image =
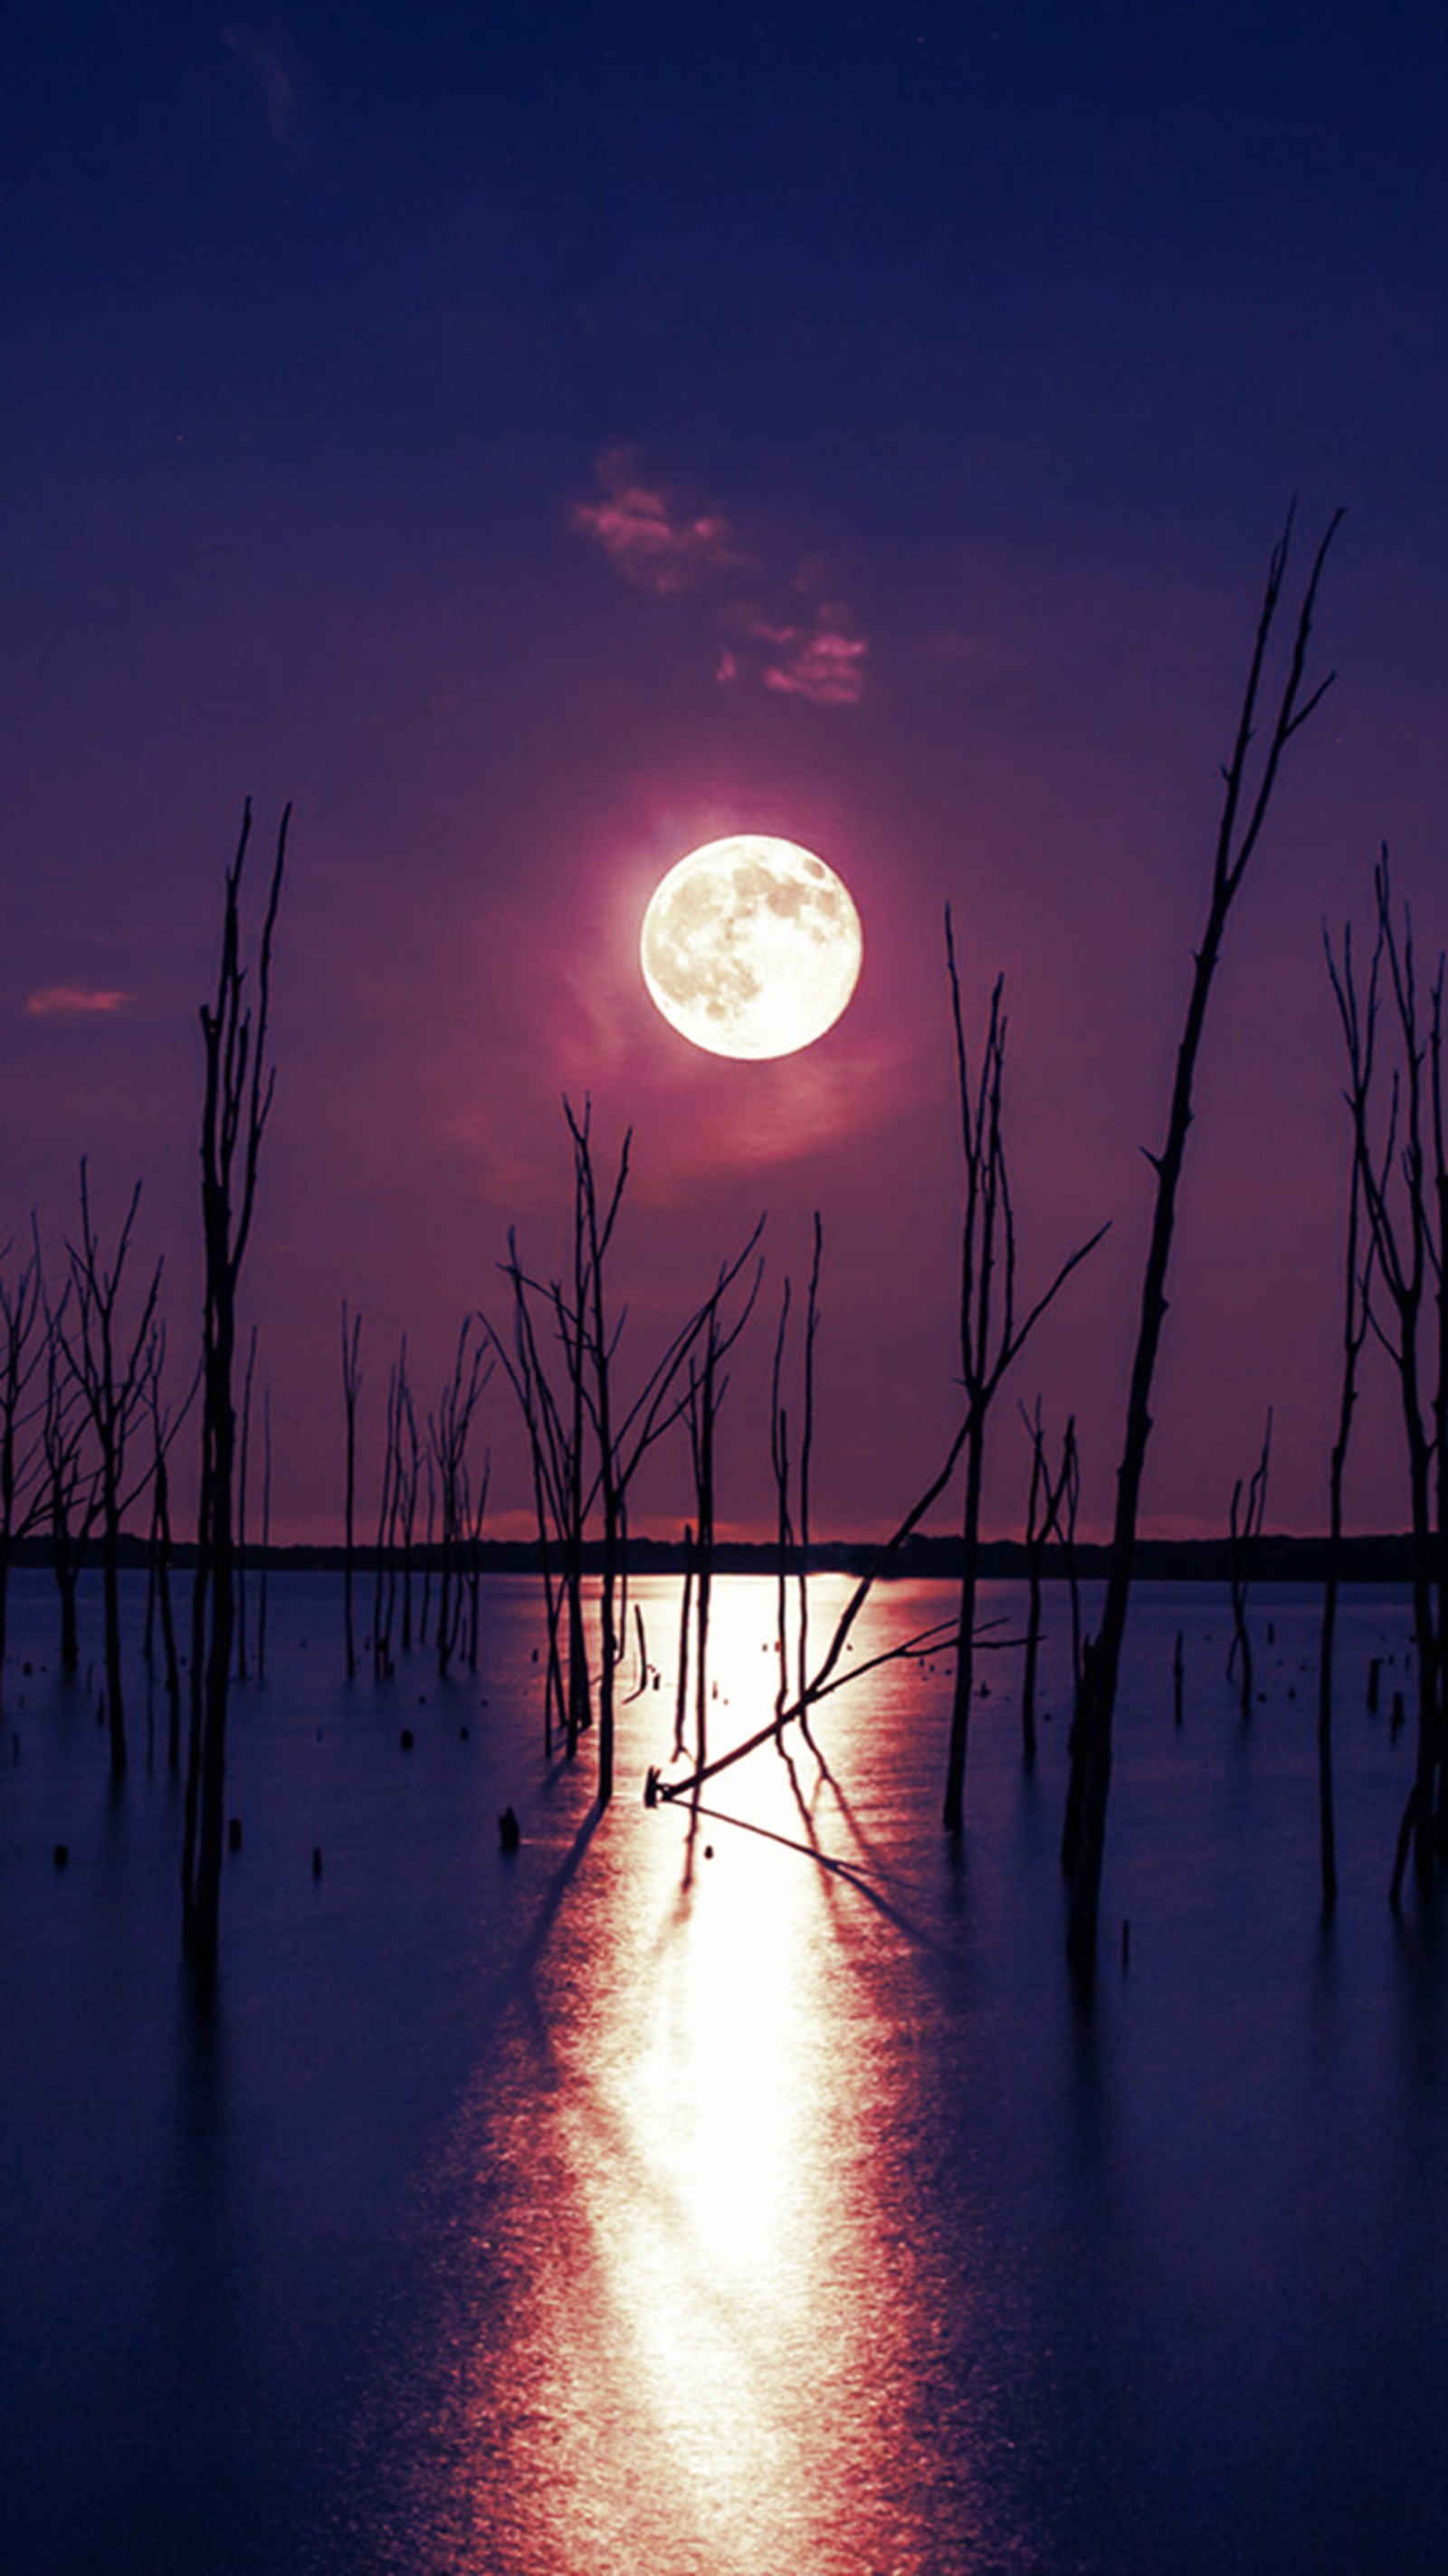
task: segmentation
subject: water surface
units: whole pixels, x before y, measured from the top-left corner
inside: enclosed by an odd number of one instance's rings
[[[1345,1619],[1339,1748],[1343,1905],[1330,1935],[1318,1923],[1312,1725],[1316,1603],[1286,1586],[1259,1598],[1262,1699],[1244,1727],[1225,1682],[1226,1605],[1207,1587],[1141,1589],[1123,1698],[1097,1997],[1083,2013],[1064,1976],[1057,1844],[1064,1779],[1064,1604],[1053,1598],[1040,1761],[1022,1770],[1013,1649],[991,1656],[973,1719],[963,1848],[937,1832],[949,1670],[896,1664],[832,1699],[789,1765],[769,1749],[715,1783],[699,1816],[640,1804],[644,1767],[669,1755],[671,1688],[647,1689],[624,1710],[618,1799],[595,1817],[588,1742],[575,1769],[542,1758],[538,1607],[528,1583],[489,1582],[483,1669],[441,1685],[419,1655],[394,1685],[342,1685],[338,1591],[324,1578],[273,1582],[269,1678],[237,1692],[231,1798],[244,1838],[226,1873],[223,1977],[201,2011],[178,1962],[176,1788],[146,1757],[144,1680],[137,1674],[132,1777],[113,1798],[91,1691],[57,1684],[44,1579],[19,1583],[0,1802],[0,2216],[5,2352],[0,2438],[6,2576],[173,2569],[198,2576],[988,2576],[988,2571],[1426,2570],[1438,2564],[1437,2419],[1447,2357],[1441,1926],[1384,1898],[1411,1747],[1362,1706],[1368,1654],[1404,1655],[1407,1608],[1392,1592],[1355,1594]],[[772,1587],[740,1577],[721,1586],[712,1745],[750,1732],[771,1703]],[[858,1657],[940,1616],[939,1587],[883,1591]],[[670,1663],[676,1586],[641,1586],[650,1655]],[[1169,1663],[1177,1629],[1187,1640],[1186,1722],[1172,1726]],[[500,1852],[495,1817],[514,1804],[523,1848]],[[987,1605],[1012,1634],[1022,1598],[1004,1585]],[[817,1627],[845,1587],[817,1583]]]

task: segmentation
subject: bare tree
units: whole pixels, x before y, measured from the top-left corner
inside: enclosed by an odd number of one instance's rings
[[[481,1624],[482,1538],[491,1479],[491,1453],[485,1448],[474,1484],[470,1465],[465,1461],[462,1495],[464,1564],[461,1579],[466,1595],[466,1622],[467,1640],[464,1652],[469,1670],[476,1676],[479,1665]]]
[[[401,1334],[398,1355],[390,1371],[384,1430],[384,1454],[380,1487],[373,1592],[372,1645],[375,1679],[387,1679],[394,1674],[400,1602],[400,1651],[409,1652],[412,1641],[412,1594],[415,1521],[420,1469],[420,1442],[408,1375],[408,1336]]]
[[[423,1531],[421,1577],[416,1635],[419,1646],[427,1645],[432,1617],[433,1554],[437,1507],[437,1494],[434,1461],[430,1447],[422,1450],[420,1458],[421,1473],[427,1491]]]
[[[516,1398],[528,1438],[540,1564],[545,1600],[544,1753],[551,1757],[555,1712],[560,1729],[568,1729],[568,1710],[576,1704],[565,1689],[558,1637],[575,1565],[581,1586],[582,1531],[573,1520],[575,1491],[581,1503],[581,1483],[575,1478],[567,1430],[543,1358],[529,1297],[530,1283],[521,1265],[515,1230],[509,1229],[509,1259],[502,1266],[512,1291],[512,1345],[489,1323],[487,1329]],[[570,1759],[576,1749],[576,1725],[566,1734]]]
[[[698,1765],[684,1778],[657,1785],[656,1797],[666,1802],[695,1799],[699,1788],[768,1744],[778,1744],[786,1725],[802,1720],[814,1707],[841,1688],[893,1662],[918,1659],[935,1652],[956,1628],[954,1615],[853,1665],[842,1665],[853,1631],[879,1579],[891,1569],[900,1551],[957,1475],[969,1430],[968,1414],[954,1433],[941,1467],[871,1558],[838,1617],[828,1643],[803,1688],[782,1710],[777,1705],[768,1723],[726,1751]]]
[[[561,1564],[558,1604],[567,1621],[566,1743],[570,1759],[591,1713],[583,1582],[586,1533],[596,1514],[599,1531],[598,1799],[601,1807],[613,1795],[615,1679],[626,1636],[628,1495],[643,1459],[687,1410],[687,1365],[759,1240],[762,1218],[741,1252],[721,1268],[714,1289],[681,1326],[630,1399],[617,1386],[618,1345],[626,1317],[614,1313],[608,1286],[608,1258],[628,1177],[631,1136],[625,1135],[611,1179],[601,1184],[595,1168],[589,1103],[579,1114],[564,1100],[574,1168],[569,1286],[557,1278],[545,1285],[523,1271],[512,1236],[506,1272],[515,1290],[512,1346],[482,1318],[520,1404],[532,1448],[535,1484],[556,1533]],[[561,1385],[550,1378],[534,1309],[545,1322]]]
[[[44,1524],[48,1533],[60,1608],[59,1660],[63,1674],[73,1677],[80,1667],[77,1600],[80,1569],[99,1506],[99,1479],[87,1437],[88,1418],[65,1352],[64,1317],[71,1290],[68,1280],[56,1310],[46,1310],[46,1378],[40,1428],[45,1504]]]
[[[127,1765],[119,1594],[120,1538],[124,1513],[149,1483],[154,1461],[149,1451],[138,1474],[131,1464],[133,1437],[152,1406],[151,1383],[160,1370],[163,1347],[156,1318],[162,1267],[159,1259],[128,1321],[121,1295],[142,1185],[136,1184],[111,1257],[107,1257],[91,1208],[87,1163],[80,1164],[80,1240],[68,1243],[71,1296],[67,1321],[62,1327],[64,1355],[88,1421],[96,1455],[104,1621],[107,1719],[112,1780],[123,1779]]]
[[[1006,1023],[1002,1006],[1003,982],[998,978],[992,991],[979,1067],[973,1075],[968,1055],[950,909],[946,907],[945,924],[964,1177],[961,1241],[959,1336],[961,1378],[967,1401],[961,1576],[948,1763],[942,1817],[945,1830],[958,1835],[963,1827],[963,1798],[973,1674],[983,1481],[989,1413],[1007,1372],[1064,1285],[1109,1229],[1104,1225],[1068,1257],[1024,1319],[1018,1316],[1016,1231],[1002,1124]]]
[[[470,1485],[468,1451],[476,1410],[491,1375],[492,1362],[474,1336],[475,1318],[468,1317],[461,1328],[451,1376],[443,1388],[436,1412],[428,1417],[429,1452],[435,1464],[440,1508],[441,1546],[435,1639],[439,1677],[445,1679],[459,1646],[466,1603],[465,1581],[473,1531],[473,1504]]]
[[[1263,833],[1284,754],[1331,684],[1332,674],[1311,690],[1306,687],[1306,661],[1322,570],[1342,513],[1331,518],[1312,563],[1275,709],[1259,757],[1253,758],[1268,659],[1288,564],[1292,515],[1271,557],[1230,758],[1226,764],[1205,927],[1195,957],[1183,1033],[1179,1044],[1163,1148],[1149,1157],[1155,1176],[1155,1202],[1128,1396],[1109,1569],[1099,1625],[1085,1652],[1072,1732],[1070,1787],[1062,1855],[1069,1882],[1068,1952],[1079,1977],[1089,1978],[1094,1962],[1112,1758],[1113,1718],[1133,1571],[1142,1482],[1152,1423],[1152,1389],[1167,1304],[1166,1292],[1177,1203],[1192,1118],[1196,1069],[1212,986],[1231,909]]]
[[[1240,1476],[1235,1480],[1229,1511],[1229,1576],[1233,1631],[1226,1676],[1237,1674],[1240,1712],[1244,1720],[1250,1716],[1253,1698],[1254,1673],[1251,1637],[1246,1614],[1254,1546],[1264,1525],[1272,1433],[1272,1409],[1268,1407],[1263,1442],[1258,1462],[1245,1486]]]
[[[789,1410],[783,1395],[784,1364],[792,1298],[791,1281],[784,1281],[772,1374],[771,1403],[771,1453],[776,1489],[776,1657],[777,1661],[776,1718],[780,1720],[791,1701],[799,1712],[802,1732],[809,1738],[805,1703],[809,1666],[809,1569],[812,1454],[814,1433],[815,1348],[819,1327],[818,1291],[822,1256],[822,1225],[818,1210],[813,1215],[811,1261],[803,1328],[799,1451],[797,1463],[791,1459]],[[789,1614],[792,1572],[794,1577],[795,1615],[792,1653]]]
[[[628,1175],[631,1131],[625,1133],[614,1179],[603,1195],[596,1185],[591,1145],[591,1108],[586,1101],[581,1119],[566,1100],[565,1115],[573,1141],[575,1160],[575,1306],[570,1326],[576,1369],[575,1459],[582,1468],[582,1407],[591,1415],[598,1460],[597,1481],[603,1520],[600,1617],[598,1800],[601,1808],[612,1796],[614,1757],[614,1679],[621,1641],[616,1605],[623,1560],[627,1484],[618,1447],[613,1378],[616,1331],[607,1303],[605,1265]]]
[[[1444,968],[1440,957],[1426,1027],[1419,995],[1411,916],[1395,921],[1386,850],[1374,873],[1376,936],[1364,994],[1357,991],[1350,939],[1345,935],[1340,959],[1328,945],[1328,967],[1344,1037],[1356,1174],[1371,1245],[1371,1272],[1362,1285],[1367,1321],[1389,1358],[1397,1380],[1407,1460],[1413,1551],[1413,1615],[1419,1698],[1417,1759],[1395,1857],[1390,1893],[1396,1905],[1410,1849],[1420,1876],[1431,1878],[1444,1847],[1444,1554],[1448,1524],[1448,1484],[1443,1463],[1445,1410],[1448,1406],[1448,1263],[1448,1174],[1444,1170],[1441,1080],[1441,1021]],[[1384,986],[1397,1048],[1385,1110],[1375,1119],[1373,1099]]]
[[[691,1669],[691,1621],[695,1558],[694,1530],[691,1523],[685,1523],[683,1535],[683,1579],[680,1604],[672,1758],[679,1759],[683,1755]],[[695,1759],[701,1762],[705,1756],[698,1754]]]
[[[173,1772],[179,1770],[182,1721],[182,1689],[170,1576],[173,1558],[173,1534],[170,1506],[169,1451],[200,1383],[195,1377],[178,1411],[173,1414],[164,1397],[165,1330],[159,1331],[157,1361],[145,1387],[150,1439],[152,1508],[150,1550],[151,1595],[160,1625],[168,1715],[167,1766]]]
[[[242,938],[241,887],[252,822],[248,799],[234,861],[226,876],[221,952],[214,1000],[200,1009],[205,1069],[201,1137],[204,1277],[201,1450],[197,1568],[193,1612],[191,1716],[182,1871],[183,1925],[188,1950],[203,1969],[215,1963],[223,1847],[227,1716],[234,1633],[236,1424],[234,1398],[238,1286],[254,1213],[260,1153],[274,1095],[275,1073],[267,1058],[272,949],[282,884],[291,807],[283,809],[255,959],[255,1008],[249,1000]]]
[[[581,1369],[585,1407],[598,1461],[594,1483],[602,1525],[601,1549],[598,1800],[603,1807],[612,1795],[614,1760],[615,1677],[622,1644],[628,1496],[642,1460],[687,1407],[681,1381],[692,1355],[716,1336],[723,1300],[754,1252],[763,1224],[762,1217],[741,1252],[720,1266],[713,1292],[693,1311],[627,1404],[614,1391],[614,1362],[623,1318],[614,1321],[606,1291],[606,1262],[628,1174],[630,1139],[626,1134],[612,1184],[601,1194],[594,1177],[588,1104],[581,1119],[565,1101],[565,1112],[575,1149],[575,1241],[582,1249],[575,1275],[581,1292],[574,1317],[565,1324]]]
[[[1063,1436],[1059,1465],[1053,1475],[1049,1460],[1042,1415],[1042,1400],[1038,1394],[1032,1412],[1019,1408],[1031,1444],[1032,1462],[1025,1535],[1028,1595],[1027,1624],[1021,1688],[1022,1750],[1024,1767],[1033,1768],[1037,1749],[1036,1697],[1042,1622],[1042,1582],[1046,1550],[1053,1537],[1065,1543],[1068,1522],[1074,1540],[1075,1504],[1079,1488],[1074,1415],[1068,1419]],[[1079,1615],[1073,1567],[1070,1578],[1073,1604],[1073,1664]]]
[[[685,1535],[686,1563],[681,1609],[679,1708],[676,1714],[675,1739],[681,1746],[687,1686],[691,1596],[694,1610],[693,1686],[696,1762],[706,1759],[709,1685],[709,1644],[715,1550],[716,1461],[717,1424],[729,1381],[722,1365],[753,1312],[762,1274],[760,1264],[738,1314],[728,1320],[718,1299],[710,1302],[695,1348],[688,1350],[684,1410],[692,1470],[695,1518]],[[726,1277],[721,1269],[720,1294]]]
[[[1345,1242],[1338,1416],[1329,1461],[1329,1531],[1320,1638],[1317,1717],[1319,1848],[1324,1913],[1331,1917],[1337,1902],[1337,1881],[1332,1731],[1336,1624],[1341,1577],[1345,1473],[1357,1401],[1359,1364],[1369,1325],[1369,1301],[1373,1248],[1370,1228],[1366,1256],[1363,1251],[1363,1187],[1357,1139],[1366,1111],[1372,1071],[1372,1030],[1360,1026],[1351,963],[1351,928],[1344,933],[1344,976],[1338,988],[1339,1002],[1348,1012],[1350,1062],[1355,1068],[1348,1098],[1353,1120]],[[1330,975],[1335,971],[1331,948],[1324,933]]]

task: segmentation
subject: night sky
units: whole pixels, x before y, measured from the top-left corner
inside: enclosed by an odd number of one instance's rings
[[[736,1367],[720,1522],[767,1521],[765,1388],[779,1278],[806,1266],[811,1210],[825,1222],[817,1527],[877,1531],[924,1485],[951,1428],[957,1172],[941,907],[953,905],[973,1030],[998,970],[1010,1010],[1009,1129],[1027,1289],[1106,1218],[1113,1230],[1030,1352],[1002,1408],[988,1519],[1017,1528],[1029,1463],[1013,1395],[1079,1415],[1089,1525],[1108,1515],[1151,1183],[1238,691],[1269,547],[1299,495],[1298,571],[1333,507],[1350,512],[1324,584],[1316,663],[1340,677],[1293,753],[1266,843],[1233,921],[1205,1049],[1145,1503],[1149,1528],[1217,1531],[1276,1406],[1270,1526],[1322,1527],[1333,1412],[1346,1125],[1320,924],[1364,917],[1383,840],[1433,956],[1442,940],[1448,674],[1448,23],[1439,7],[1143,7],[296,8],[261,18],[190,6],[36,7],[10,11],[0,121],[4,193],[4,848],[0,1236],[71,1223],[79,1155],[110,1223],[142,1178],[137,1257],[163,1250],[177,1352],[196,1314],[198,1028],[242,798],[254,797],[263,855],[284,799],[297,808],[276,975],[277,1095],[246,1295],[274,1408],[278,1536],[331,1533],[340,1501],[339,1301],[364,1311],[364,1490],[391,1347],[406,1326],[424,1403],[468,1309],[493,1308],[509,1222],[540,1269],[558,1261],[568,1164],[559,1095],[591,1093],[600,1138],[636,1133],[618,1277],[640,1366],[766,1209],[767,1311]],[[769,1065],[692,1051],[651,1009],[635,951],[650,886],[690,846],[738,828],[793,837],[841,871],[864,917],[866,969],[852,1009],[816,1048]],[[1349,1507],[1360,1527],[1404,1523],[1389,1388],[1371,1381]],[[500,1531],[527,1501],[504,1390],[488,1396]]]

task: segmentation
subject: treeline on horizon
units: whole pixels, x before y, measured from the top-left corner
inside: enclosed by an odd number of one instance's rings
[[[1411,1531],[1346,1535],[1336,1546],[1326,1534],[1258,1533],[1251,1542],[1250,1567],[1253,1582],[1321,1584],[1335,1562],[1343,1582],[1406,1586],[1412,1582],[1415,1544]],[[956,1580],[962,1571],[965,1544],[958,1533],[914,1533],[881,1565],[878,1541],[817,1540],[795,1555],[811,1574],[861,1574],[875,1568],[877,1581]],[[408,1555],[360,1541],[350,1553],[342,1542],[298,1542],[266,1546],[250,1541],[237,1544],[238,1570],[282,1573],[345,1572],[350,1561],[356,1573],[440,1573],[446,1558],[442,1544],[418,1542]],[[1241,1553],[1228,1536],[1139,1539],[1134,1573],[1141,1582],[1187,1581],[1230,1584]],[[1052,1540],[1039,1551],[1035,1568],[1043,1581],[1100,1580],[1110,1567],[1110,1543]],[[484,1574],[539,1574],[544,1556],[537,1539],[479,1539],[469,1544],[468,1561]],[[689,1542],[631,1533],[625,1551],[630,1574],[682,1575],[690,1562]],[[719,1539],[712,1559],[717,1574],[775,1575],[779,1555],[774,1541]],[[992,1539],[980,1541],[976,1559],[983,1579],[1026,1580],[1032,1570],[1032,1551],[1024,1540]],[[54,1546],[42,1536],[17,1541],[11,1559],[17,1567],[54,1570]],[[151,1540],[123,1531],[118,1560],[124,1570],[149,1573],[153,1560]],[[199,1555],[195,1542],[173,1539],[169,1563],[178,1570],[194,1570]],[[78,1570],[93,1573],[102,1566],[99,1543],[87,1539],[77,1555]],[[584,1541],[583,1570],[594,1579],[602,1570],[602,1542]]]
[[[29,1254],[0,1257],[0,1675],[8,1567],[31,1556],[52,1566],[60,1598],[63,1668],[76,1670],[75,1593],[82,1565],[99,1564],[105,1609],[105,1715],[117,1788],[127,1765],[118,1577],[128,1562],[148,1566],[147,1654],[158,1630],[170,1714],[165,1759],[184,1776],[183,1928],[198,1966],[215,1964],[222,1864],[228,1692],[245,1665],[246,1567],[339,1566],[347,1676],[387,1681],[426,1638],[439,1670],[478,1663],[479,1580],[486,1567],[537,1572],[544,1598],[543,1754],[574,1760],[591,1734],[600,1808],[613,1796],[616,1711],[631,1634],[648,1665],[631,1573],[682,1574],[670,1776],[650,1770],[647,1802],[695,1802],[704,1782],[810,1720],[826,1698],[890,1660],[946,1655],[953,1665],[941,1821],[962,1832],[981,1582],[1024,1573],[1029,1602],[1020,1702],[1023,1763],[1033,1763],[1041,1583],[1057,1574],[1070,1586],[1073,1705],[1062,1843],[1071,1965],[1088,1980],[1095,1960],[1118,1678],[1132,1582],[1155,1576],[1228,1582],[1242,1721],[1254,1707],[1250,1579],[1314,1580],[1324,1588],[1316,1724],[1323,1911],[1337,1902],[1331,1727],[1336,1611],[1343,1580],[1405,1581],[1411,1586],[1418,1748],[1389,1884],[1396,1905],[1410,1857],[1425,1884],[1448,1868],[1448,1139],[1443,1080],[1444,961],[1424,988],[1383,856],[1374,876],[1373,943],[1364,969],[1348,931],[1325,954],[1348,1064],[1340,1371],[1323,1537],[1266,1535],[1271,1412],[1255,1464],[1236,1481],[1225,1537],[1166,1542],[1138,1536],[1153,1393],[1203,1030],[1228,921],[1262,838],[1283,758],[1332,682],[1306,676],[1317,594],[1339,513],[1317,547],[1285,650],[1278,631],[1292,520],[1271,555],[1223,784],[1204,925],[1196,946],[1155,1179],[1109,1544],[1079,1541],[1076,1426],[1020,1404],[1032,1465],[1022,1541],[988,1541],[980,1529],[986,1453],[1000,1398],[1037,1326],[1102,1239],[1105,1225],[1072,1250],[1033,1301],[1023,1286],[1003,1114],[1006,1020],[998,978],[976,1044],[968,1041],[949,910],[944,923],[960,1148],[959,1365],[936,1466],[876,1545],[820,1542],[814,1530],[815,1362],[823,1236],[818,1212],[804,1291],[783,1278],[775,1314],[768,1428],[776,1532],[764,1548],[722,1538],[717,1530],[716,1435],[734,1347],[760,1306],[762,1219],[662,1347],[635,1362],[614,1295],[612,1247],[630,1176],[630,1135],[605,1159],[586,1102],[563,1104],[573,1154],[570,1221],[559,1275],[536,1275],[510,1231],[501,1312],[465,1318],[450,1374],[431,1408],[414,1399],[405,1336],[388,1373],[381,1474],[361,1529],[356,1474],[363,1318],[341,1309],[344,1547],[272,1549],[270,1407],[252,1427],[256,1337],[239,1341],[239,1289],[275,1082],[268,1032],[270,961],[284,870],[288,816],[282,818],[258,939],[244,940],[240,904],[251,807],[227,878],[216,994],[203,1008],[201,1354],[180,1397],[172,1394],[158,1267],[139,1285],[125,1276],[138,1193],[111,1242],[94,1223],[82,1161],[79,1229],[52,1284],[33,1219]],[[776,1597],[773,1709],[754,1735],[721,1751],[709,1744],[711,1585],[732,1571],[770,1572]],[[1363,1350],[1371,1336],[1386,1354],[1401,1403],[1409,1533],[1349,1537],[1343,1495]],[[507,1382],[526,1436],[536,1540],[487,1539],[488,1457],[476,1455],[481,1397],[494,1372]],[[852,1634],[876,1581],[942,1574],[958,1587],[955,1611],[877,1655],[855,1656]],[[691,1513],[680,1542],[646,1539],[630,1525],[638,1469],[664,1440],[684,1444]],[[185,1426],[201,1431],[196,1539],[172,1531],[168,1460]],[[833,1625],[813,1630],[808,1575],[831,1569],[855,1578]],[[1104,1586],[1087,1634],[1079,1585],[1091,1574]],[[170,1584],[183,1568],[190,1578],[184,1639]],[[142,1502],[151,1521],[143,1542],[125,1524]],[[954,1509],[953,1533],[931,1532],[941,1508]]]

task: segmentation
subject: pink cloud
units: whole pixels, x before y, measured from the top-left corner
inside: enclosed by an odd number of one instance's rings
[[[40,989],[30,994],[24,1006],[26,1015],[32,1017],[79,1016],[115,1013],[127,1005],[132,998],[128,993],[114,990],[62,985]]]
[[[619,448],[601,458],[598,471],[605,497],[597,503],[577,503],[569,514],[569,526],[597,542],[628,581],[661,597],[681,593],[716,569],[740,560],[728,521],[720,511],[688,512],[665,487],[649,485],[637,478],[630,452]]]
[[[717,605],[712,622],[723,635],[714,663],[714,682],[726,686],[743,681],[823,707],[856,705],[864,694],[867,645],[844,606],[819,599],[826,575],[820,558],[800,559],[787,585],[769,582],[762,597],[725,596]],[[572,505],[567,525],[599,545],[629,582],[657,597],[674,597],[699,586],[716,573],[749,563],[728,517],[720,510],[689,511],[666,485],[643,479],[633,450],[621,446],[605,453],[597,468],[603,498]],[[794,604],[813,593],[810,606]]]
[[[788,643],[791,649],[763,669],[763,685],[774,692],[801,696],[819,706],[856,705],[864,693],[867,640],[846,630],[841,609],[825,607],[813,632],[798,640],[789,629],[768,639]]]

